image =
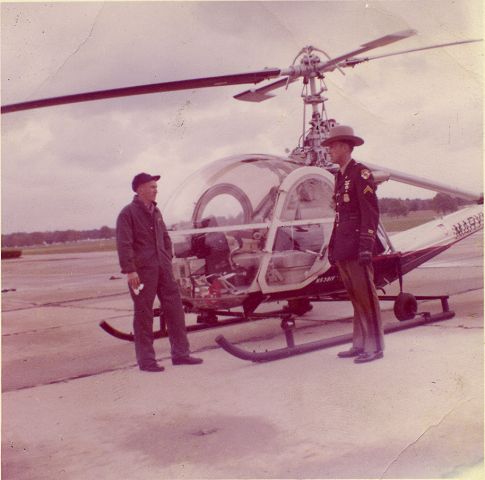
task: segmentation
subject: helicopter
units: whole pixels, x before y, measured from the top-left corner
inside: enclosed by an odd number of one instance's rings
[[[173,245],[173,271],[186,311],[197,314],[197,325],[187,327],[190,331],[260,318],[279,316],[289,344],[285,351],[263,356],[248,355],[238,351],[221,336],[216,341],[236,356],[261,361],[296,352],[291,332],[296,316],[301,316],[312,308],[312,302],[346,299],[346,293],[336,267],[330,264],[327,251],[335,214],[332,202],[336,165],[332,163],[326,147],[322,146],[331,129],[340,124],[326,113],[325,76],[332,72],[354,67],[361,63],[390,56],[481,41],[467,40],[367,57],[358,56],[368,51],[400,41],[416,34],[416,30],[406,30],[384,36],[364,44],[352,51],[332,58],[322,50],[312,46],[303,47],[287,69],[267,68],[260,71],[126,87],[35,100],[2,106],[2,115],[37,108],[135,95],[241,84],[260,84],[264,81],[278,79],[235,95],[234,99],[258,103],[271,99],[275,91],[301,79],[304,116],[304,129],[297,145],[286,157],[264,154],[243,154],[217,160],[194,173],[177,189],[162,210]],[[377,235],[381,253],[373,257],[376,287],[382,289],[398,279],[401,293],[394,297],[380,296],[381,300],[394,300],[394,312],[398,320],[409,322],[417,316],[417,299],[441,299],[443,313],[424,318],[431,321],[452,316],[446,296],[422,297],[403,292],[403,276],[475,232],[483,229],[483,195],[366,162],[377,185],[391,180],[462,198],[474,203],[458,211],[414,228],[391,235],[379,224]],[[262,303],[287,301],[287,307],[275,312],[255,313]],[[99,326],[112,335],[123,340],[133,340],[133,335],[118,330],[103,321]],[[160,309],[154,309],[154,316],[160,316],[162,325],[154,336],[159,339],[167,334]],[[307,128],[306,109],[312,110]]]

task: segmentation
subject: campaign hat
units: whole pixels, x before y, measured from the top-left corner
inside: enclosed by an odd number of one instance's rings
[[[355,137],[352,127],[343,125],[338,125],[331,128],[328,137],[322,142],[322,146],[328,146],[332,143],[337,141],[348,142],[355,146],[359,146],[363,144],[364,140],[356,135]]]

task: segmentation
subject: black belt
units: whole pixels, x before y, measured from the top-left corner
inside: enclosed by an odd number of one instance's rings
[[[357,215],[342,215],[338,212],[336,212],[336,222],[338,223],[342,223],[342,222],[359,220],[360,217]]]

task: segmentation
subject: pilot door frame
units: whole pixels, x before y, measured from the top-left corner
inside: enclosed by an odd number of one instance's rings
[[[294,290],[305,287],[330,268],[327,251],[330,234],[334,221],[334,212],[330,217],[295,220],[288,220],[282,219],[287,200],[294,190],[305,181],[313,178],[327,183],[333,196],[334,176],[320,167],[302,167],[288,174],[279,187],[272,221],[269,228],[263,256],[257,277],[262,293],[269,293]],[[322,242],[321,252],[315,252],[315,260],[307,269],[303,268],[304,277],[300,280],[295,278],[281,283],[269,283],[267,276],[269,270],[274,268],[271,260],[275,260],[278,253],[275,249],[279,229],[283,227],[298,227],[314,225],[322,225],[322,229],[325,224],[329,225],[327,231],[329,232]],[[302,254],[313,255],[307,252],[300,252],[296,255]],[[269,275],[278,274],[270,271]],[[317,253],[321,255],[320,259]]]

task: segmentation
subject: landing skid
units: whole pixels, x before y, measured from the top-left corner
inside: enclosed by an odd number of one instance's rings
[[[297,355],[323,349],[348,343],[352,341],[352,334],[348,334],[312,342],[308,342],[300,345],[295,345],[293,334],[293,330],[295,326],[294,316],[288,315],[282,317],[281,327],[285,334],[287,346],[283,348],[262,352],[251,352],[242,349],[232,344],[222,335],[217,336],[215,340],[217,344],[230,354],[240,359],[260,363],[286,358]],[[437,299],[441,300],[442,312],[434,314],[427,312],[421,312],[417,313],[414,319],[406,320],[394,325],[390,325],[384,328],[384,333],[387,334],[435,322],[449,319],[454,317],[455,312],[449,310],[448,301],[449,296],[417,296],[415,300],[432,300]],[[395,301],[399,297],[393,296],[383,296],[378,299],[386,301],[391,300]]]
[[[280,316],[286,312],[279,310],[260,314],[254,313],[247,316],[242,312],[215,311],[211,311],[211,317],[207,319],[207,322],[203,321],[205,317],[201,317],[202,322],[192,325],[186,327],[187,332],[199,331],[207,329],[217,328],[246,322],[266,319]],[[127,341],[134,342],[134,337],[133,333],[129,333],[118,330],[105,321],[103,321],[98,324],[105,332],[116,338]],[[161,317],[160,309],[154,309],[153,317],[160,317],[161,328],[154,332],[154,339],[164,338],[168,337],[168,332],[165,323]],[[224,320],[217,320],[219,316],[231,317]]]

